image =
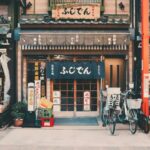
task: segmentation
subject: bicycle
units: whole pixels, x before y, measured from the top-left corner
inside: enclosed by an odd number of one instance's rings
[[[147,134],[147,132],[148,134],[150,129],[149,122],[149,118],[145,115],[144,114],[140,109],[137,113],[138,117],[138,125],[143,132]]]
[[[120,122],[127,121],[129,122],[129,129],[132,134],[135,134],[137,130],[138,119],[137,110],[139,110],[141,108],[141,104],[142,100],[140,99],[134,99],[132,98],[135,94],[130,90],[132,89],[128,90],[123,93],[121,93],[121,109],[122,111],[120,117],[119,115],[119,120]]]
[[[101,93],[102,103],[102,112],[101,119],[103,123],[103,126],[107,126],[108,124],[110,132],[113,136],[114,135],[116,126],[117,119],[120,112],[120,106],[119,108],[120,98],[120,94],[116,94],[106,95],[106,92],[105,94],[103,90]]]

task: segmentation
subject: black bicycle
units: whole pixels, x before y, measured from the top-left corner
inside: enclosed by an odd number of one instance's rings
[[[117,105],[116,105],[118,102],[117,103],[118,99],[118,94],[115,94],[111,95],[111,97],[108,103],[106,96],[105,97],[103,93],[101,93],[102,103],[102,112],[101,119],[103,123],[103,126],[108,126],[111,134],[114,135],[116,126],[117,119],[119,114],[119,111],[115,108],[117,108]]]

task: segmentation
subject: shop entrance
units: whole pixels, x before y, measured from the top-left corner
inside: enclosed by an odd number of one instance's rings
[[[98,81],[96,80],[54,80],[53,83],[53,93],[54,111],[54,115],[58,117],[72,117],[91,116],[97,116],[98,114],[98,90],[97,85]]]
[[[119,58],[106,58],[105,61],[105,85],[108,85],[110,87],[121,87],[122,90],[126,89],[125,88],[125,61],[123,59]]]

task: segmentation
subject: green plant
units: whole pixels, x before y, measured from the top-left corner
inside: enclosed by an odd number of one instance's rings
[[[24,118],[27,111],[27,104],[23,102],[18,102],[14,104],[11,109],[11,116],[15,119],[23,119]]]

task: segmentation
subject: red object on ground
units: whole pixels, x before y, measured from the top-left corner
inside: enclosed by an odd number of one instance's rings
[[[41,126],[44,127],[53,127],[54,125],[54,118],[52,117],[50,118],[40,118],[41,122]]]

